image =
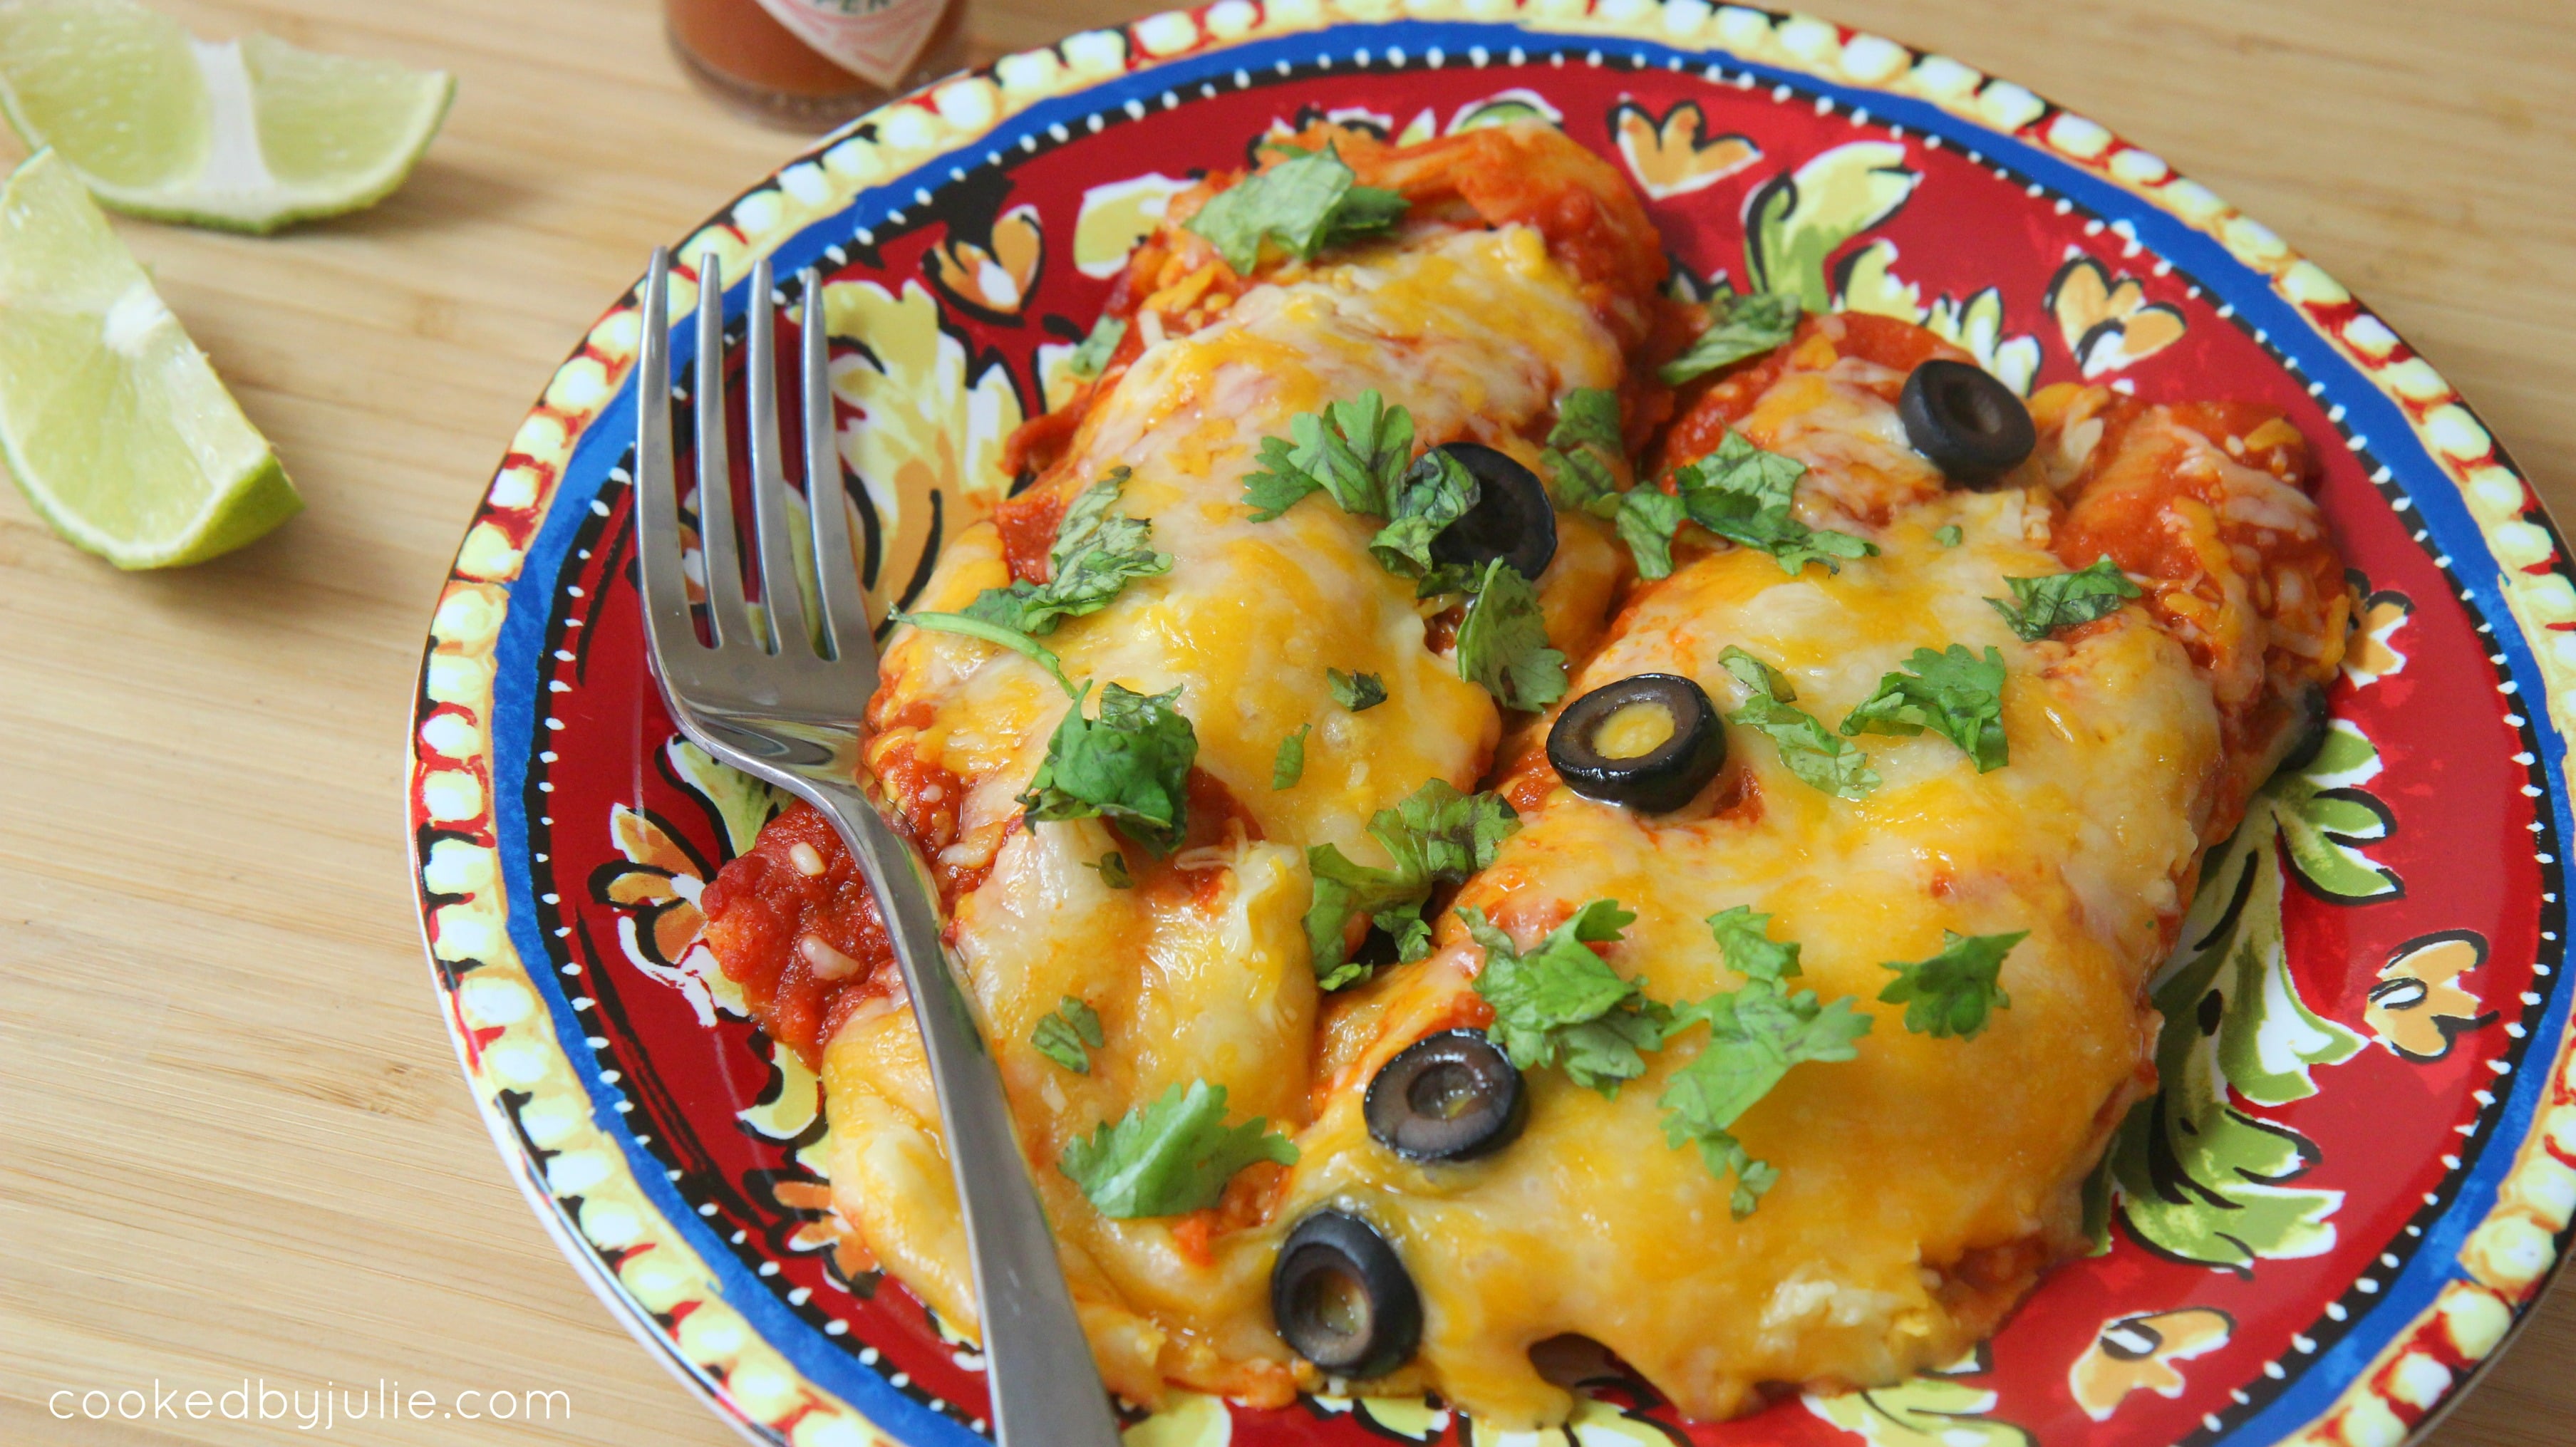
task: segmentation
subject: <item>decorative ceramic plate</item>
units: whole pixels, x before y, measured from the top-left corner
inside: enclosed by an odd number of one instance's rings
[[[1957,63],[1817,21],[1684,0],[1230,0],[1069,39],[888,105],[751,189],[683,244],[681,259],[824,267],[844,465],[879,609],[919,586],[940,543],[1006,493],[1002,439],[1067,388],[1064,365],[1132,245],[1195,172],[1243,163],[1250,137],[1318,114],[1408,139],[1537,114],[1618,162],[1649,200],[1680,274],[1798,288],[1807,302],[1896,315],[1952,338],[2014,387],[2085,378],[2148,398],[2253,397],[2287,410],[2322,453],[2322,499],[2366,602],[2316,762],[2268,786],[2209,883],[2227,907],[2160,978],[2162,1094],[2128,1120],[2106,1167],[2111,1248],[2054,1272],[1975,1358],[1880,1391],[1786,1399],[1732,1424],[1681,1425],[1640,1381],[1601,1379],[1574,1424],[1513,1443],[2394,1446],[2450,1403],[2548,1282],[2576,1205],[2576,1102],[2563,957],[2564,730],[2576,716],[2576,591],[2559,540],[2520,476],[2449,385],[2349,294],[2260,225],[2097,125]],[[500,1148],[567,1253],[644,1342],[749,1434],[791,1444],[968,1444],[985,1424],[981,1358],[867,1261],[829,1209],[817,1081],[756,1031],[698,937],[700,889],[779,803],[677,739],[645,670],[628,523],[637,301],[631,292],[591,330],[517,434],[460,549],[436,614],[416,705],[410,807],[424,927],[450,1029]],[[1506,1441],[1431,1400],[1312,1398],[1266,1413],[1190,1396],[1130,1431],[1139,1445]]]

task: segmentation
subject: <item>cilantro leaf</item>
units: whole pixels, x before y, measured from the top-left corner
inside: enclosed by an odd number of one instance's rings
[[[1721,665],[1749,691],[1745,704],[1725,717],[1729,723],[1763,732],[1777,747],[1782,764],[1798,779],[1824,792],[1855,800],[1865,797],[1883,782],[1867,765],[1866,754],[1827,728],[1818,718],[1787,703],[1796,696],[1774,668],[1731,644],[1721,655]]]
[[[1113,848],[1105,853],[1097,863],[1086,861],[1083,867],[1096,870],[1105,886],[1114,889],[1133,888],[1134,882],[1123,853]]]
[[[1671,541],[1688,514],[1682,498],[1642,485],[1619,495],[1613,524],[1619,537],[1628,545],[1641,578],[1654,581],[1672,573]]]
[[[1116,511],[1114,505],[1131,472],[1120,466],[1084,490],[1066,511],[1049,552],[1049,578],[1044,584],[1017,579],[1006,588],[985,589],[964,611],[964,615],[1035,637],[1050,634],[1063,617],[1088,615],[1105,607],[1133,579],[1168,572],[1173,558],[1148,546],[1151,523]]]
[[[1553,496],[1559,505],[1612,523],[1618,537],[1628,546],[1642,579],[1661,579],[1672,572],[1671,541],[1688,514],[1681,498],[1646,485],[1620,488],[1612,465],[1625,460],[1618,396],[1605,389],[1577,389],[1562,399],[1543,459],[1549,470]]]
[[[1487,1033],[1521,1070],[1560,1065],[1575,1083],[1614,1098],[1622,1084],[1645,1073],[1644,1052],[1660,1049],[1672,1021],[1668,1009],[1645,995],[1642,981],[1622,978],[1587,945],[1617,940],[1636,916],[1608,898],[1590,901],[1525,954],[1476,908],[1460,910],[1460,917],[1486,956],[1473,988],[1493,1007],[1495,1018]]]
[[[1661,382],[1676,386],[1723,367],[1768,352],[1788,342],[1794,334],[1802,309],[1796,293],[1765,292],[1742,295],[1722,291],[1707,304],[1712,323],[1683,353],[1658,369]]]
[[[1738,433],[1729,430],[1717,450],[1677,470],[1676,481],[1690,519],[1719,536],[1771,554],[1789,574],[1796,575],[1810,560],[1824,563],[1829,572],[1838,572],[1842,561],[1877,555],[1877,545],[1849,533],[1811,528],[1793,516],[1794,489],[1807,468],[1794,459],[1759,448]]]
[[[1122,342],[1130,326],[1129,319],[1103,314],[1081,343],[1076,346],[1067,360],[1066,367],[1075,376],[1086,379],[1096,377],[1103,371]]]
[[[1414,460],[1396,483],[1383,514],[1390,520],[1367,544],[1372,555],[1392,573],[1429,582],[1450,583],[1431,556],[1432,540],[1475,507],[1481,493],[1476,477],[1450,453],[1435,449]],[[1430,586],[1424,593],[1446,590],[1443,586]]]
[[[1883,781],[1867,766],[1865,753],[1832,734],[1820,720],[1802,710],[1757,695],[1728,717],[1728,722],[1760,731],[1775,742],[1783,765],[1797,778],[1818,790],[1853,800],[1864,798]]]
[[[1063,998],[1057,1010],[1042,1018],[1031,1037],[1032,1046],[1061,1067],[1079,1074],[1089,1074],[1089,1060],[1086,1047],[1097,1048],[1105,1044],[1105,1036],[1098,1016],[1086,1002],[1069,995]]]
[[[1313,900],[1305,921],[1315,971],[1324,990],[1336,990],[1366,977],[1371,967],[1349,962],[1346,935],[1349,920],[1362,915],[1397,939],[1400,959],[1421,959],[1428,951],[1429,933],[1419,913],[1436,884],[1458,882],[1492,862],[1497,845],[1520,827],[1516,813],[1498,793],[1466,794],[1435,777],[1391,809],[1375,812],[1367,830],[1387,851],[1393,863],[1385,870],[1353,863],[1331,843],[1311,847],[1307,854],[1314,879]]]
[[[1348,513],[1385,520],[1367,547],[1388,572],[1418,581],[1418,596],[1473,589],[1473,575],[1433,561],[1432,540],[1476,506],[1481,489],[1473,473],[1452,454],[1435,448],[1413,457],[1414,425],[1409,413],[1370,389],[1353,401],[1331,403],[1318,412],[1292,417],[1289,438],[1262,438],[1258,470],[1246,477],[1243,494],[1256,522],[1271,521],[1311,493],[1325,491]]]
[[[1668,1143],[1675,1149],[1696,1142],[1710,1175],[1723,1181],[1731,1174],[1735,1182],[1730,1195],[1730,1213],[1739,1221],[1749,1217],[1780,1177],[1779,1168],[1753,1156],[1729,1130],[1706,1128],[1701,1114],[1692,1108],[1692,1096],[1683,1092],[1688,1065],[1674,1079],[1658,1102],[1668,1108],[1664,1123]]]
[[[1301,778],[1305,762],[1305,744],[1313,724],[1308,723],[1282,737],[1275,754],[1272,778],[1273,791],[1285,790],[1296,785]]]
[[[2114,561],[2106,556],[2080,571],[2033,577],[2006,577],[2006,581],[2015,596],[2015,603],[1987,598],[2020,638],[2029,641],[2042,640],[2058,629],[2093,621],[2116,612],[2126,600],[2142,596],[2139,588],[2128,579]]]
[[[1665,1109],[1664,1130],[1672,1148],[1696,1144],[1710,1173],[1718,1178],[1735,1177],[1730,1206],[1737,1220],[1750,1215],[1779,1176],[1776,1168],[1754,1158],[1732,1134],[1731,1127],[1800,1063],[1849,1060],[1857,1056],[1855,1042],[1871,1030],[1873,1018],[1856,1010],[1853,996],[1823,1005],[1813,991],[1786,992],[1774,981],[1754,977],[1739,989],[1676,1006],[1672,1017],[1674,1034],[1694,1023],[1707,1023],[1711,1034],[1697,1054],[1670,1075],[1657,1103]]]
[[[1943,653],[1920,647],[1910,656],[1908,671],[1885,673],[1873,695],[1857,706],[1839,727],[1845,737],[1866,733],[1912,737],[1930,729],[1953,741],[1974,760],[1980,773],[2003,767],[2008,761],[2008,743],[2001,717],[2001,692],[2007,674],[1999,650],[1988,646],[1982,660],[1964,646],[1952,643]]]
[[[1961,545],[1964,537],[1963,530],[1956,524],[1944,526],[1935,530],[1933,538],[1945,548],[1955,548]]]
[[[1660,1100],[1668,1142],[1676,1149],[1696,1143],[1712,1176],[1735,1178],[1730,1207],[1738,1220],[1750,1214],[1778,1178],[1777,1169],[1753,1157],[1731,1133],[1731,1126],[1799,1062],[1852,1059],[1856,1040],[1870,1031],[1872,1018],[1855,1012],[1851,997],[1821,1007],[1813,992],[1785,993],[1780,981],[1800,974],[1798,942],[1770,939],[1771,916],[1738,905],[1706,919],[1728,967],[1747,978],[1742,988],[1674,1008],[1674,1032],[1701,1021],[1710,1025],[1710,1039],[1693,1058],[1671,1074]]]
[[[1456,633],[1455,648],[1460,676],[1483,686],[1506,708],[1537,712],[1562,697],[1567,686],[1565,655],[1549,646],[1545,620],[1533,587],[1501,557],[1487,563],[1468,614]]]
[[[1187,779],[1199,745],[1189,720],[1174,707],[1180,688],[1158,695],[1141,695],[1112,682],[1103,689],[1097,719],[1084,716],[1081,699],[1090,691],[1087,681],[1052,737],[1029,792],[1019,797],[1031,823],[1104,816],[1159,859],[1177,846],[1186,826]]]
[[[1615,456],[1623,453],[1625,445],[1621,409],[1618,394],[1611,389],[1579,388],[1570,390],[1558,403],[1558,417],[1546,440],[1550,448],[1567,449],[1589,446]]]
[[[891,621],[908,624],[921,629],[971,637],[1012,649],[1035,661],[1053,677],[1069,696],[1079,698],[1080,694],[1063,671],[1060,657],[1019,628],[963,613],[924,612],[908,613],[897,610],[891,614]]]
[[[1234,1127],[1223,1126],[1227,1090],[1199,1079],[1184,1087],[1176,1082],[1158,1100],[1132,1109],[1116,1123],[1103,1123],[1087,1138],[1077,1136],[1067,1143],[1057,1162],[1059,1171],[1077,1185],[1098,1212],[1114,1220],[1178,1215],[1216,1205],[1233,1174],[1258,1160],[1294,1165],[1300,1153],[1286,1137],[1265,1131],[1267,1121],[1258,1117]]]
[[[1328,682],[1332,696],[1339,705],[1353,713],[1364,711],[1386,701],[1387,690],[1378,675],[1365,672],[1346,674],[1337,669],[1327,668]]]
[[[1729,645],[1720,654],[1721,667],[1752,693],[1769,697],[1779,702],[1795,702],[1798,696],[1786,676],[1766,662],[1740,647]]]
[[[1622,493],[1611,461],[1618,456],[1589,445],[1565,449],[1547,448],[1541,454],[1552,498],[1561,509],[1586,512],[1605,519],[1614,515]]]
[[[1773,917],[1739,905],[1706,917],[1726,966],[1752,981],[1776,982],[1802,974],[1800,963],[1801,944],[1774,940],[1767,934]]]
[[[1291,420],[1291,438],[1264,437],[1257,457],[1262,469],[1246,476],[1243,495],[1256,523],[1273,520],[1311,492],[1326,491],[1349,513],[1390,517],[1394,492],[1411,465],[1414,424],[1406,408],[1391,406],[1372,388],[1354,400],[1330,403],[1318,413],[1300,414]]]
[[[1391,229],[1406,214],[1407,202],[1395,191],[1358,185],[1353,171],[1330,145],[1322,151],[1305,152],[1250,175],[1212,198],[1184,225],[1210,242],[1239,274],[1249,275],[1257,266],[1265,239],[1299,259],[1310,260],[1327,248]]]
[[[1907,1004],[1905,1027],[1911,1032],[1941,1038],[1971,1039],[1986,1026],[1990,1010],[2010,1008],[2010,998],[1997,984],[2002,961],[2029,931],[1979,936],[1962,935],[1946,930],[1943,950],[1918,962],[1883,962],[1881,966],[1898,974],[1879,995],[1880,1002]]]

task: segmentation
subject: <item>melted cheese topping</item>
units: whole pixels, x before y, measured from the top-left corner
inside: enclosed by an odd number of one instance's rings
[[[1131,582],[1106,610],[1066,622],[1047,640],[1069,671],[1153,694],[1178,686],[1201,743],[1198,763],[1239,801],[1263,836],[1336,843],[1357,860],[1385,862],[1364,821],[1434,776],[1470,785],[1489,763],[1501,726],[1491,698],[1430,649],[1410,582],[1391,575],[1365,551],[1377,522],[1349,515],[1320,494],[1270,522],[1253,523],[1240,495],[1262,437],[1288,434],[1290,418],[1373,388],[1412,413],[1419,442],[1475,440],[1535,459],[1525,435],[1568,389],[1616,387],[1623,368],[1615,344],[1531,229],[1445,233],[1247,292],[1214,327],[1149,348],[1089,418],[1064,471],[1085,480],[1128,465],[1121,510],[1153,522],[1152,545],[1175,558],[1169,573]],[[871,753],[900,745],[960,776],[968,789],[950,865],[989,863],[1068,701],[1037,664],[976,641],[903,629],[888,647],[883,715],[903,719],[927,705],[930,722],[885,731]],[[1569,518],[1540,591],[1561,647],[1589,641],[1621,572],[1617,553],[1588,520]],[[945,553],[918,607],[954,611],[1008,578],[996,532],[978,524]],[[1325,669],[1378,674],[1389,703],[1356,715],[1330,704]],[[1312,722],[1298,787],[1274,793],[1268,781],[1280,738]]]
[[[1999,650],[2010,764],[1985,775],[1942,736],[1860,738],[1882,785],[1855,802],[1798,781],[1766,736],[1730,728],[1730,764],[1694,806],[1656,818],[1582,799],[1558,785],[1526,728],[1505,777],[1525,826],[1460,894],[1527,946],[1589,899],[1612,897],[1638,916],[1607,960],[1667,1002],[1734,988],[1704,918],[1746,904],[1804,947],[1800,987],[1855,1000],[1874,1023],[1854,1060],[1797,1066],[1734,1129],[1781,1177],[1750,1218],[1732,1219],[1729,1184],[1665,1138],[1657,1094],[1707,1037],[1684,1030],[1614,1099],[1536,1070],[1525,1134],[1473,1164],[1412,1165],[1369,1140],[1360,1105],[1376,1069],[1422,1035],[1490,1018],[1472,986],[1482,953],[1444,913],[1434,955],[1330,1001],[1318,1000],[1300,920],[1312,892],[1302,850],[1329,840],[1363,863],[1385,861],[1364,822],[1433,776],[1471,788],[1492,764],[1502,728],[1491,701],[1436,652],[1410,588],[1366,555],[1373,526],[1317,498],[1257,525],[1238,500],[1258,442],[1299,414],[1373,386],[1413,411],[1423,442],[1473,438],[1529,458],[1556,396],[1620,381],[1619,345],[1534,231],[1480,232],[1415,228],[1399,243],[1250,288],[1208,327],[1154,340],[1078,424],[1058,476],[1135,469],[1121,502],[1175,564],[1048,638],[1070,672],[1154,693],[1177,687],[1202,745],[1191,845],[1117,890],[1089,866],[1122,840],[1095,821],[1026,826],[1017,804],[1067,703],[1035,664],[977,641],[900,629],[889,651],[870,760],[955,789],[953,942],[982,1008],[1084,1321],[1112,1388],[1146,1402],[1171,1381],[1270,1405],[1321,1381],[1272,1331],[1265,1287],[1282,1236],[1323,1205],[1362,1213],[1390,1239],[1421,1290],[1427,1321],[1418,1356],[1379,1390],[1429,1389],[1500,1429],[1562,1420],[1573,1402],[1531,1367],[1534,1345],[1576,1333],[1615,1351],[1694,1417],[1747,1411],[1765,1383],[1877,1384],[1957,1356],[2077,1242],[2078,1186],[2128,1102],[2151,1082],[2154,1016],[2143,987],[2183,909],[2201,839],[2231,824],[2229,777],[2260,767],[2164,614],[2136,606],[2057,640],[2021,641],[1987,603],[2017,577],[2058,573],[2066,520],[2047,488],[1956,494],[1907,446],[1893,406],[1902,374],[1834,347],[1842,322],[1826,317],[1746,404],[1745,434],[1809,464],[1798,515],[1872,537],[1881,557],[1791,577],[1759,552],[1685,548],[1676,573],[1633,593],[1596,651],[1622,562],[1589,519],[1568,519],[1541,595],[1555,643],[1582,662],[1569,698],[1643,671],[1689,675],[1726,711],[1745,700],[1718,657],[1732,643],[1781,668],[1803,708],[1833,725],[1921,646]],[[824,1056],[837,1202],[885,1264],[944,1316],[971,1329],[975,1308],[929,1084],[899,995],[853,1013]],[[1068,1138],[1196,1079],[1226,1087],[1231,1119],[1265,1116],[1299,1144],[1299,1165],[1246,1169],[1217,1209],[1174,1220],[1105,1221],[1052,1165]],[[1878,996],[1893,961],[1937,952],[1945,933],[2030,932],[2002,967],[2009,1003],[1973,1041],[1915,1036]],[[951,611],[1011,577],[997,532],[970,528],[944,556],[920,606]],[[1067,994],[1098,1011],[1108,1040],[1075,1075],[1026,1043]],[[2314,533],[2305,499],[2225,474],[2228,523]],[[2058,465],[2095,483],[2098,420],[2088,442],[2051,428],[2032,481]],[[1330,703],[1324,669],[1378,674],[1389,703],[1355,715]],[[1268,788],[1279,739],[1310,723],[1301,782]],[[2214,596],[2215,622],[2278,605],[2278,589]],[[1651,747],[1653,725],[1614,720],[1609,747]],[[2155,518],[2203,504],[2141,491]]]
[[[1089,867],[1115,846],[1141,867],[1143,853],[1095,821],[1025,826],[1018,806],[1068,700],[1035,663],[972,639],[900,629],[888,650],[873,758],[897,749],[954,775],[965,792],[943,866],[991,873],[955,904],[952,939],[987,1017],[1037,1178],[1110,1382],[1133,1399],[1153,1400],[1167,1378],[1278,1402],[1292,1391],[1286,1356],[1263,1307],[1274,1239],[1167,1220],[1105,1221],[1052,1166],[1067,1139],[1194,1079],[1227,1087],[1230,1116],[1305,1124],[1317,1001],[1302,917],[1311,896],[1303,848],[1329,840],[1363,863],[1388,862],[1364,823],[1434,777],[1471,789],[1492,761],[1501,723],[1492,699],[1431,649],[1411,583],[1390,574],[1365,551],[1376,526],[1317,495],[1270,522],[1253,523],[1240,497],[1261,437],[1287,434],[1291,417],[1373,388],[1412,411],[1419,443],[1472,439],[1530,456],[1562,392],[1619,384],[1620,350],[1534,230],[1516,226],[1489,231],[1433,230],[1247,291],[1215,325],[1150,346],[1086,418],[1063,471],[1080,480],[1131,467],[1120,503],[1175,560],[1167,574],[1133,581],[1099,614],[1067,620],[1047,640],[1069,672],[1154,694],[1176,687],[1199,740],[1198,765],[1237,811],[1222,831],[1120,891]],[[915,1034],[900,1010],[856,1016],[825,1050],[839,1203],[883,1261],[949,1319],[972,1325],[973,1299]],[[1563,641],[1597,633],[1621,560],[1588,521],[1569,520],[1540,592]],[[953,611],[1009,579],[997,532],[979,525],[944,554],[920,607]],[[1069,994],[1098,1010],[1108,1039],[1087,1076],[1070,1074],[1027,1045],[1037,1022]],[[1377,674],[1389,700],[1357,714],[1331,702],[1326,669]],[[1309,723],[1303,778],[1289,790],[1269,787],[1279,740]]]
[[[1649,754],[1671,740],[1676,730],[1676,722],[1669,708],[1660,702],[1632,703],[1616,710],[1596,728],[1591,740],[1592,747],[1605,758],[1616,760],[1634,759]]]
[[[1306,1135],[1281,1222],[1328,1203],[1363,1214],[1388,1234],[1421,1286],[1428,1316],[1418,1375],[1468,1412],[1502,1427],[1561,1419],[1571,1399],[1530,1369],[1529,1348],[1563,1332],[1597,1339],[1696,1417],[1724,1418],[1755,1405],[1761,1382],[1880,1382],[1957,1355],[2074,1235],[2077,1190],[2156,1038],[2142,989],[2182,903],[2178,888],[2197,853],[2199,788],[2220,757],[2211,693],[2183,650],[2134,608],[2075,644],[2018,640],[1982,598],[2008,595],[2003,577],[2059,571],[2055,557],[2025,542],[2021,494],[1959,494],[1908,513],[1879,536],[1885,555],[1871,564],[1787,578],[1769,557],[1742,549],[1701,557],[1640,597],[1575,682],[1574,696],[1642,671],[1684,673],[1730,711],[1747,695],[1717,659],[1733,643],[1780,667],[1806,710],[1836,723],[1918,646],[1996,647],[2005,659],[2009,766],[1987,774],[1941,736],[1860,738],[1884,784],[1860,802],[1833,798],[1794,778],[1767,737],[1731,728],[1729,770],[1698,808],[1653,818],[1554,788],[1457,903],[1481,908],[1527,946],[1592,898],[1612,897],[1639,916],[1607,959],[1667,1002],[1737,987],[1703,921],[1737,904],[1774,915],[1773,936],[1804,945],[1802,988],[1858,999],[1876,1023],[1853,1061],[1797,1066],[1734,1130],[1782,1178],[1748,1220],[1731,1219],[1728,1185],[1664,1138],[1656,1095],[1707,1036],[1683,1033],[1613,1100],[1538,1070],[1525,1135],[1487,1160],[1452,1166],[1407,1165],[1370,1142],[1358,1107],[1367,1079],[1403,1044],[1474,1011],[1471,980],[1482,956],[1450,916],[1440,952],[1338,1008],[1325,1055],[1330,1105]],[[1944,935],[2031,931],[2002,970],[2011,1002],[1974,1041],[1914,1036],[1876,995],[1892,977],[1880,964],[1935,954]],[[1996,1292],[1985,1281],[1995,1260],[2029,1261]],[[1966,543],[1943,549],[1930,534],[1951,522]]]

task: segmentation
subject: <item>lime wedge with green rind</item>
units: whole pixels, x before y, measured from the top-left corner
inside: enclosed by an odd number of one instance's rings
[[[301,509],[302,503],[271,450],[162,301],[67,162],[43,150],[18,168],[0,191],[0,462],[46,520],[73,543],[130,570],[201,562],[258,538]]]
[[[318,54],[258,34],[220,44],[197,40],[175,22],[129,0],[0,0],[0,110],[32,146],[53,146],[106,206],[146,217],[254,232],[364,208],[396,190],[435,136],[453,93],[452,77],[384,62]]]

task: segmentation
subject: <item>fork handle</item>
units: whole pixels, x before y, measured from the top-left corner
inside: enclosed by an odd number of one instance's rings
[[[862,869],[878,901],[923,1041],[965,1228],[976,1290],[996,1441],[1003,1447],[1118,1447],[1120,1436],[1106,1391],[1074,1310],[1054,1240],[1027,1172],[994,1060],[940,938],[934,888],[916,855],[861,793],[802,779],[799,791],[831,820]]]

